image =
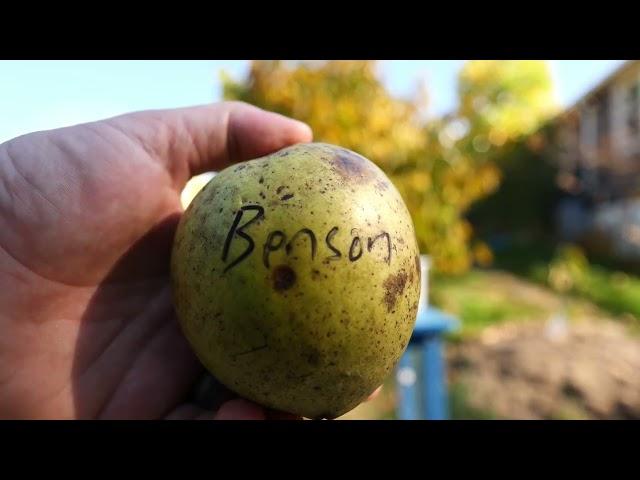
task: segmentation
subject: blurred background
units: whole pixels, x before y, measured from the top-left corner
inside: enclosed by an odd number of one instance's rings
[[[316,139],[353,149],[377,163],[397,186],[411,211],[422,253],[430,256],[429,303],[458,318],[462,327],[446,336],[446,362],[450,417],[468,419],[640,419],[640,61],[200,61],[0,62],[0,142],[33,131],[65,126],[142,109],[186,106],[234,98],[305,121],[312,126]],[[379,396],[344,417],[395,419],[398,399],[392,376]],[[183,194],[185,205],[210,176],[195,177]]]

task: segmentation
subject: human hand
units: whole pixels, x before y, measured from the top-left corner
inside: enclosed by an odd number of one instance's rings
[[[0,352],[0,418],[100,418],[107,419],[198,418],[237,419],[292,418],[238,398],[226,400],[215,412],[190,403],[189,394],[203,370],[180,330],[170,298],[169,261],[174,232],[182,212],[180,193],[190,177],[207,171],[219,170],[235,162],[260,157],[295,143],[311,141],[312,133],[307,125],[239,102],[225,102],[209,106],[133,113],[97,122],[22,136],[0,145]]]
[[[267,414],[262,408],[240,399],[227,402],[214,414],[184,402],[202,369],[181,333],[172,308],[168,267],[173,235],[182,212],[180,194],[189,177],[206,171],[222,169],[231,163],[261,156],[298,142],[311,141],[311,131],[305,124],[240,103],[228,102],[202,107],[134,113],[103,121],[26,135],[0,145],[0,370],[0,418],[264,418]]]

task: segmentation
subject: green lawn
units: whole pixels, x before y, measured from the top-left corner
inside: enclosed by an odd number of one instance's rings
[[[439,276],[434,276],[430,284],[431,303],[458,317],[461,322],[461,329],[453,337],[472,335],[481,331],[487,326],[510,321],[518,321],[537,318],[546,312],[545,307],[537,304],[533,301],[521,298],[514,297],[509,290],[495,284],[491,276],[481,270],[474,270],[465,275],[453,277]]]
[[[506,270],[540,284],[551,286],[550,273],[553,266],[565,268],[571,278],[571,285],[567,293],[575,297],[585,299],[616,316],[634,316],[636,324],[640,318],[640,275],[632,270],[624,272],[619,265],[605,259],[594,259],[588,260],[575,248],[555,249],[543,243],[537,244],[521,244],[499,253],[496,257],[496,267]]]
[[[455,383],[449,386],[449,409],[450,419],[455,420],[493,420],[498,419],[497,415],[492,412],[476,408],[470,405],[468,401],[469,394],[465,385],[461,383]]]

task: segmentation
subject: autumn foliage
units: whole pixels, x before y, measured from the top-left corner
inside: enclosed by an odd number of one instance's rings
[[[490,263],[492,253],[482,242],[474,241],[472,229],[464,214],[473,204],[496,190],[500,186],[501,171],[495,160],[496,154],[508,143],[535,131],[538,125],[552,113],[554,108],[549,74],[545,63],[538,61],[472,61],[465,64],[459,76],[459,109],[445,118],[427,119],[423,114],[427,106],[424,90],[408,100],[392,97],[379,78],[376,61],[334,61],[312,62],[254,61],[247,78],[237,80],[224,77],[224,98],[240,100],[305,121],[313,128],[315,140],[339,145],[353,150],[372,160],[385,171],[403,196],[411,213],[422,252],[432,256],[435,269],[450,273],[463,272],[475,262]]]

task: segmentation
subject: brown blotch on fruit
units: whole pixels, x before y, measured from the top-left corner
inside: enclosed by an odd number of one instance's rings
[[[408,276],[406,272],[402,271],[397,274],[388,277],[383,284],[385,291],[384,301],[388,312],[392,311],[396,303],[397,297],[402,294],[406,285]]]
[[[334,170],[338,173],[346,180],[357,183],[364,183],[370,180],[373,176],[372,166],[370,165],[368,161],[352,152],[342,149],[330,160],[330,162]]]

